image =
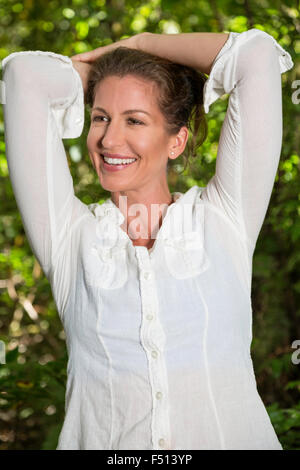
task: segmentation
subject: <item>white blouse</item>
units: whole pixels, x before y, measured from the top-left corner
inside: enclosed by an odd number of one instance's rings
[[[3,75],[1,98],[4,108],[6,154],[13,190],[31,248],[49,281],[66,336],[68,355],[65,418],[56,449],[144,450],[149,449],[191,450],[196,449],[282,449],[257,388],[250,351],[252,336],[251,282],[253,252],[268,206],[280,157],[282,141],[282,109],[281,74],[294,66],[291,56],[268,34],[257,29],[251,29],[242,33],[231,33],[216,57],[204,90],[204,107],[207,114],[210,105],[225,93],[229,93],[229,103],[220,136],[215,174],[205,187],[192,186],[186,193],[173,193],[176,201],[168,207],[153,247],[135,246],[120,226],[124,220],[122,212],[109,198],[102,204],[86,205],[76,197],[62,139],[80,137],[84,123],[84,100],[81,80],[69,57],[51,52],[29,51],[12,53],[2,61]]]

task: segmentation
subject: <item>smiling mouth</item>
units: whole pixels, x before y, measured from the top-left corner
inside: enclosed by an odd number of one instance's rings
[[[101,153],[100,156],[102,163],[102,167],[107,170],[112,171],[122,170],[133,165],[135,162],[136,164],[137,159],[131,159],[127,158],[121,159],[113,158],[109,159],[109,158],[105,160],[103,155]],[[116,161],[119,163],[114,163],[114,161]]]

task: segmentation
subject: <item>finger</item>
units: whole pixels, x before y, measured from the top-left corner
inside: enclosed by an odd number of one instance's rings
[[[82,59],[81,54],[77,54],[70,57],[73,61],[74,60],[81,61]]]
[[[90,51],[83,53],[77,54],[71,57],[75,59],[75,60],[79,60],[85,62],[90,62],[96,59],[98,54],[97,53],[97,49],[95,50]]]
[[[78,54],[71,56],[71,59],[77,60],[78,61],[87,62],[92,60],[92,57],[88,54],[90,53],[84,53],[82,54]]]

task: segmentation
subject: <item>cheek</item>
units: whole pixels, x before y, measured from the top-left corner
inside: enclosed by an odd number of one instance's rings
[[[95,152],[97,151],[96,146],[96,140],[93,132],[89,131],[86,141],[86,145],[88,152],[90,160],[94,168],[95,168]]]
[[[147,155],[151,156],[152,159],[159,159],[159,154],[162,152],[158,149],[161,149],[163,147],[164,143],[162,138],[158,135],[153,133],[154,134],[149,134],[145,133],[145,134],[139,136],[139,138],[135,138],[134,141],[135,146],[138,150],[141,155]]]
[[[86,144],[88,149],[91,150],[92,148],[95,144],[95,137],[94,133],[91,128],[87,136]]]
[[[89,128],[89,131],[87,137],[87,145],[95,148],[99,141],[99,139],[101,139],[103,135],[103,128],[102,126],[102,130],[100,126],[99,126],[91,124]]]

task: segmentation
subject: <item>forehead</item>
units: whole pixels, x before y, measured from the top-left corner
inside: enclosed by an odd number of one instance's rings
[[[141,78],[129,75],[122,77],[111,76],[101,80],[96,89],[94,105],[108,103],[112,106],[117,104],[121,107],[139,108],[142,104],[145,106],[151,107],[151,109],[157,108],[158,88],[155,82],[148,81]]]

